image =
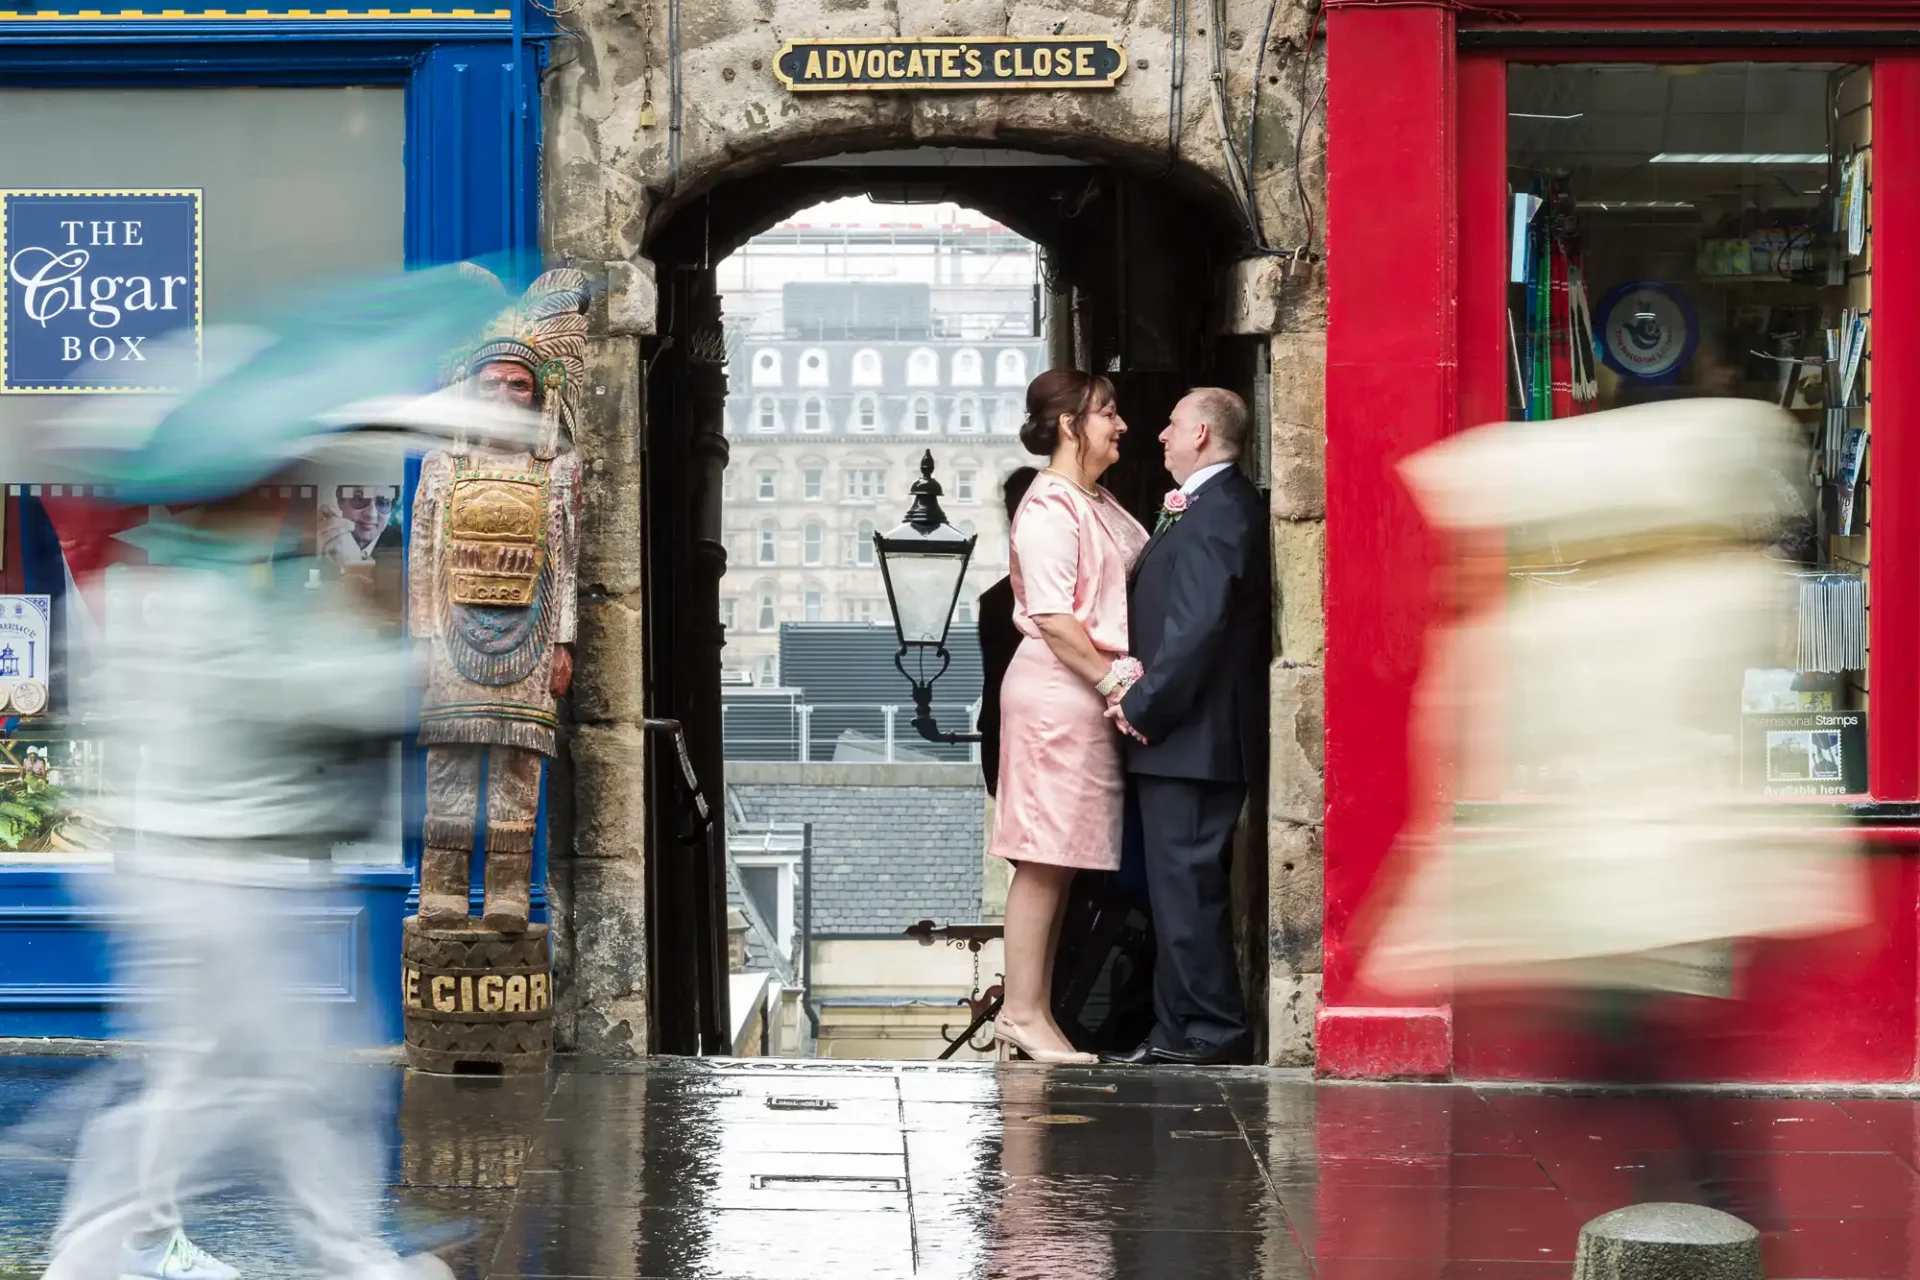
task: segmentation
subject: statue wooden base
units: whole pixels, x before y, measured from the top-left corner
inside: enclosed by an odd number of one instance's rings
[[[409,1066],[421,1072],[521,1075],[546,1072],[552,1052],[552,984],[547,925],[531,924],[525,934],[507,935],[479,927],[447,929],[421,927],[417,916],[404,920],[402,969],[405,1042]]]

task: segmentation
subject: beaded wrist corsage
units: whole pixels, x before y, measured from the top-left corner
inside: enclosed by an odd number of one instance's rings
[[[1095,685],[1095,692],[1104,697],[1110,697],[1116,694],[1123,694],[1144,675],[1144,667],[1135,657],[1123,656],[1114,660],[1107,675]]]

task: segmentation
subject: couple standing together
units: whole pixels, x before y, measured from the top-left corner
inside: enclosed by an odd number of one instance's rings
[[[1167,495],[1151,536],[1097,481],[1118,459],[1124,423],[1109,379],[1073,370],[1051,370],[1030,384],[1021,439],[1029,451],[1049,457],[1013,516],[1010,578],[1021,641],[1001,685],[999,784],[990,852],[1015,864],[1005,914],[1005,1002],[994,1027],[999,1044],[1043,1063],[1093,1062],[1094,1055],[1076,1052],[1051,1012],[1051,973],[1069,888],[1077,872],[1119,870],[1127,787],[1137,800],[1156,941],[1155,1028],[1147,1042],[1114,1061],[1208,1064],[1242,1060],[1250,1046],[1230,923],[1229,849],[1250,782],[1262,772],[1270,624],[1265,502],[1236,465],[1247,434],[1247,408],[1236,394],[1217,388],[1196,388],[1179,401],[1160,437],[1167,469],[1179,487]]]

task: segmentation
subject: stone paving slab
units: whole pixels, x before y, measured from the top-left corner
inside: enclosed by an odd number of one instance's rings
[[[820,1280],[841,1277],[951,1277],[955,1280],[1174,1280],[1568,1280],[1581,1223],[1639,1199],[1690,1199],[1684,1132],[1710,1145],[1723,1185],[1762,1230],[1769,1276],[1827,1280],[1903,1280],[1920,1275],[1920,1101],[1882,1091],[1765,1093],[1712,1090],[1645,1096],[1463,1086],[1317,1084],[1297,1072],[863,1063],[661,1060],[643,1064],[566,1063],[539,1081],[411,1076],[392,1066],[366,1064],[385,1115],[383,1220],[398,1237],[464,1226],[465,1238],[441,1251],[461,1280],[566,1277],[599,1280]],[[38,1276],[73,1147],[43,1104],[117,1068],[80,1059],[0,1058],[0,1121],[15,1144],[0,1154],[0,1280]],[[264,1187],[242,1186],[188,1211],[194,1238],[255,1277],[303,1275]]]

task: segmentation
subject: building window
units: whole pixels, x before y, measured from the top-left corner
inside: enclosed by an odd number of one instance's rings
[[[824,526],[820,521],[808,521],[803,527],[803,563],[810,566],[818,566],[823,562]]]
[[[723,627],[731,631],[736,626],[736,609],[737,601],[733,598],[725,598],[720,601],[720,620]]]
[[[770,395],[756,398],[753,423],[753,430],[762,433],[773,433],[781,430],[777,403]]]
[[[829,381],[827,356],[823,350],[816,348],[804,351],[799,358],[797,382],[801,387],[826,387]]]
[[[939,362],[937,354],[929,348],[918,348],[911,352],[908,359],[906,379],[907,385],[916,387],[937,386],[939,382]]]
[[[736,499],[736,479],[737,473],[734,469],[730,468],[723,473],[723,499],[730,502]]]
[[[953,431],[957,434],[973,434],[979,431],[979,410],[977,400],[971,396],[962,396],[956,400],[953,412]]]
[[[853,359],[851,380],[854,386],[879,386],[883,380],[881,355],[877,350],[870,348],[857,351]]]
[[[972,624],[975,620],[974,616],[975,600],[963,592],[956,603],[953,622],[964,624]]]
[[[1025,353],[1017,349],[1004,349],[998,353],[996,360],[996,385],[1005,387],[1022,386],[1027,382],[1027,362]]]
[[[973,348],[965,348],[954,354],[952,383],[959,386],[980,386],[982,379],[982,365],[980,353]]]
[[[885,469],[876,467],[847,468],[843,473],[843,492],[846,499],[858,501],[876,500],[885,498]]]
[[[1023,418],[1019,401],[1011,397],[1002,396],[997,399],[995,419],[995,429],[998,433],[1010,435],[1017,433]]]
[[[778,527],[776,522],[769,520],[760,522],[757,545],[757,559],[759,564],[768,566],[777,562]]]
[[[862,395],[855,400],[851,429],[857,432],[877,432],[880,428],[878,404],[876,398],[870,395]]]
[[[918,434],[927,434],[933,430],[933,405],[930,397],[918,396],[912,402],[910,416],[910,426],[912,431]]]
[[[760,470],[757,475],[757,500],[762,501],[774,501],[777,497],[777,471],[769,468]]]
[[[815,623],[823,621],[824,601],[824,592],[817,586],[810,586],[805,590],[804,603],[804,617],[806,622]]]
[[[956,474],[956,482],[955,499],[959,502],[971,502],[975,501],[976,472],[971,469],[959,469]]]
[[[841,607],[842,620],[849,622],[871,623],[886,620],[889,616],[886,609],[885,601],[869,598],[844,600]]]
[[[876,552],[874,542],[875,526],[871,520],[863,519],[856,524],[854,531],[850,535],[851,543],[849,560],[861,567],[872,567],[876,562]]]
[[[761,631],[772,631],[777,627],[776,610],[776,597],[775,588],[770,584],[763,584],[758,591],[758,606],[757,629]]]
[[[816,502],[823,500],[824,477],[824,469],[819,467],[803,468],[803,496],[805,501]]]
[[[802,430],[809,433],[820,433],[826,430],[827,422],[824,402],[818,397],[808,397],[803,405]]]
[[[956,526],[957,530],[963,535],[969,537],[974,537],[976,534],[975,522],[969,519],[965,519],[958,522]]]
[[[781,386],[781,362],[779,352],[771,350],[760,350],[754,355],[752,368],[751,381],[753,386]]]
[[[779,682],[778,660],[777,655],[769,654],[761,657],[759,672],[759,683],[763,686],[770,687],[777,686]]]

